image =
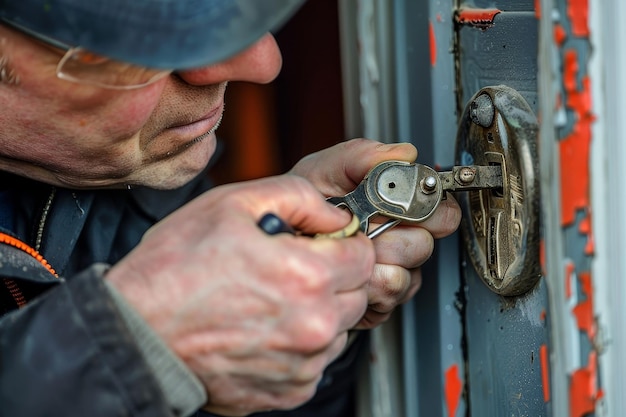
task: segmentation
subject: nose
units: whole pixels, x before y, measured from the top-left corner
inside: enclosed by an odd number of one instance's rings
[[[177,71],[178,76],[191,85],[204,85],[215,84],[227,81],[246,81],[263,84],[271,82],[278,74],[282,65],[282,57],[278,46],[274,37],[268,33],[246,49],[226,60],[209,66],[195,69]]]

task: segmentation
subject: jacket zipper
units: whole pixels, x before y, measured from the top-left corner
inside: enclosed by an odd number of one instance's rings
[[[40,220],[38,226],[35,243],[35,248],[37,251],[41,250],[41,244],[43,237],[44,227],[48,217],[49,211],[56,195],[56,191],[57,191],[56,187],[52,187],[50,193],[46,202],[42,210]]]
[[[4,233],[0,232],[0,242],[9,245],[25,252],[36,260],[53,275],[58,278],[57,273],[38,251],[40,248],[44,227],[48,214],[56,193],[56,187],[53,187],[42,212],[37,232],[36,243],[36,250],[18,239]],[[23,307],[27,301],[17,283],[12,279],[7,278],[3,280],[10,294],[19,308]]]
[[[43,257],[41,254],[34,249],[18,239],[4,233],[0,233],[0,243],[7,244],[20,250],[26,253],[35,259],[53,275],[58,277],[55,270],[50,265]],[[26,304],[26,300],[21,290],[13,279],[7,278],[3,280],[9,292],[20,309]]]

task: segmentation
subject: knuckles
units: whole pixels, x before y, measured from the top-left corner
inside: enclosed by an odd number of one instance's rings
[[[330,312],[326,314],[316,313],[311,314],[299,321],[296,325],[298,327],[294,341],[294,347],[297,347],[301,353],[310,354],[328,349],[333,343],[339,332],[338,326],[339,322],[338,315],[328,309],[324,309]]]
[[[392,312],[406,297],[407,293],[411,287],[411,276],[410,271],[395,265],[377,265],[376,269],[370,284],[370,291],[369,308],[377,312],[382,313]]]

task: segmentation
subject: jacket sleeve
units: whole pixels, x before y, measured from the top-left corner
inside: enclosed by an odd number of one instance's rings
[[[64,416],[142,417],[179,416],[181,411],[170,407],[163,392],[133,334],[129,329],[103,279],[104,267],[96,265],[68,280],[55,286],[20,309],[3,316],[0,320],[0,416],[23,417]]]

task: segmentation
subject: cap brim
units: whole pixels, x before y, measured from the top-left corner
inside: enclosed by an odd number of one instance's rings
[[[25,27],[73,46],[80,46],[91,51],[121,60],[155,68],[180,69],[200,67],[221,61],[245,49],[269,31],[278,29],[302,4],[305,0],[111,0],[103,1],[69,0],[2,0],[0,4],[0,16]]]

